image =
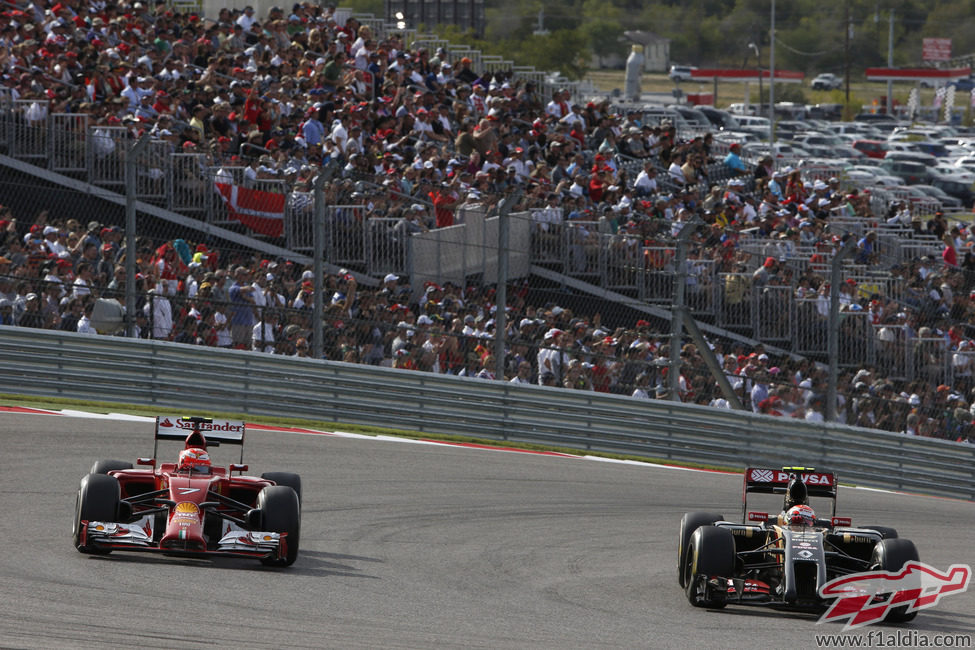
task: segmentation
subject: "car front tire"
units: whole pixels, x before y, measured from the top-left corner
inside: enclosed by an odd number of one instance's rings
[[[90,470],[90,474],[106,474],[111,471],[132,469],[133,467],[132,463],[126,461],[112,460],[102,460],[94,462]]]
[[[93,521],[114,522],[117,518],[120,499],[120,486],[118,480],[114,477],[103,474],[88,474],[82,480],[77,494],[75,516],[73,528],[73,538],[76,549],[80,552],[88,554],[109,554],[111,549],[104,549],[91,545],[86,545],[82,537],[82,521]]]
[[[712,525],[716,522],[724,519],[722,514],[706,512],[690,512],[683,515],[680,525],[679,532],[678,557],[678,582],[681,587],[686,587],[685,563],[691,537],[698,527]]]
[[[298,496],[293,488],[281,485],[264,487],[258,495],[257,507],[261,512],[264,531],[280,533],[286,533],[287,552],[285,558],[262,558],[261,563],[270,566],[289,566],[294,563],[298,555],[300,539],[300,506]]]
[[[266,472],[260,475],[262,479],[273,481],[277,485],[281,485],[291,487],[297,494],[300,506],[302,498],[302,488],[301,479],[299,475],[295,473],[285,472]]]
[[[730,578],[734,573],[736,555],[735,540],[730,530],[714,526],[701,526],[692,534],[686,559],[685,592],[690,604],[696,607],[719,609],[726,606],[727,589],[722,586],[722,591],[715,592],[707,584],[711,577]]]
[[[900,538],[884,539],[875,546],[871,560],[871,566],[876,569],[892,572],[899,572],[908,561],[919,561],[919,555],[915,546],[912,541]],[[884,621],[897,623],[911,621],[917,616],[917,611],[907,613],[908,604],[890,610]],[[879,597],[885,598],[886,594]]]

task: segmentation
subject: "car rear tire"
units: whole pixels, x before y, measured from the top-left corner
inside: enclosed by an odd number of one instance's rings
[[[257,506],[262,514],[263,530],[269,532],[286,533],[287,552],[285,559],[271,558],[262,558],[262,563],[269,566],[289,566],[294,563],[298,555],[300,539],[300,505],[297,493],[289,486],[279,485],[264,487],[258,495]]]
[[[688,600],[693,606],[716,609],[725,608],[727,591],[723,586],[720,591],[714,591],[706,584],[713,575],[725,578],[731,577],[734,573],[736,559],[735,540],[730,530],[714,526],[701,526],[692,534],[686,558],[685,591]]]
[[[870,525],[860,527],[869,530],[874,530],[882,535],[883,539],[898,539],[898,534],[896,529],[890,527]]]
[[[679,532],[678,561],[678,582],[681,587],[686,587],[685,574],[685,561],[691,537],[696,529],[702,526],[709,526],[724,519],[722,514],[704,512],[690,512],[684,514],[681,520]]]
[[[82,553],[91,554],[109,554],[111,550],[85,544],[81,537],[82,529],[81,521],[93,521],[114,522],[117,518],[120,499],[120,486],[118,481],[115,477],[102,474],[90,473],[82,479],[76,499],[76,510],[73,528],[73,538],[76,549]]]
[[[908,561],[919,561],[919,555],[915,546],[912,541],[900,538],[884,539],[875,546],[871,560],[871,565],[876,569],[893,572],[899,572]],[[884,620],[895,623],[911,621],[916,617],[917,611],[907,613],[908,604],[890,610]],[[881,595],[880,598],[887,598],[889,595]]]
[[[272,481],[277,485],[291,487],[297,494],[300,506],[302,498],[302,490],[301,479],[299,475],[295,473],[285,472],[266,472],[261,474],[261,478]]]
[[[114,460],[99,460],[94,463],[90,470],[90,473],[95,474],[107,474],[109,471],[133,469],[132,463],[124,461]]]

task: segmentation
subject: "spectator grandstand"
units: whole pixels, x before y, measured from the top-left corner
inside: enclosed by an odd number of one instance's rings
[[[140,230],[135,250],[138,336],[304,357],[320,335],[326,359],[495,379],[496,286],[485,277],[431,278],[417,272],[414,241],[434,241],[489,215],[516,188],[522,197],[511,215],[525,226],[524,249],[537,275],[513,279],[507,289],[505,379],[728,407],[695,344],[673,351],[666,319],[677,280],[683,280],[689,313],[709,327],[709,344],[743,405],[756,412],[816,420],[825,414],[827,331],[830,291],[840,294],[842,370],[837,414],[849,424],[971,442],[973,413],[975,234],[890,190],[866,192],[842,182],[840,170],[826,166],[787,167],[765,158],[753,162],[707,132],[679,131],[672,123],[650,123],[640,111],[587,100],[578,86],[559,83],[429,39],[413,38],[308,2],[262,16],[224,8],[216,18],[173,9],[160,2],[78,2],[11,4],[0,15],[0,108],[7,156],[93,186],[121,191],[127,154],[136,138],[149,137],[136,182],[136,198],[161,210],[248,236],[254,247],[212,239],[190,224],[168,237]],[[93,332],[91,307],[98,297],[124,298],[126,249],[121,224],[25,207],[10,197],[0,211],[0,325]],[[336,267],[325,277],[325,330],[312,331],[313,267],[269,250],[311,251],[315,180],[326,168],[336,170],[326,189],[326,259]],[[827,283],[832,258],[849,237],[857,243],[840,288]],[[694,229],[685,268],[677,268],[677,236],[688,223]],[[668,392],[671,354],[680,355],[679,396]]]

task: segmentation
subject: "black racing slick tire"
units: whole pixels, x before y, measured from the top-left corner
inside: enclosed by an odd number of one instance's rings
[[[302,490],[301,479],[299,475],[295,473],[285,472],[264,472],[260,478],[272,481],[277,485],[291,487],[297,494],[300,506],[302,499]]]
[[[736,560],[736,548],[732,532],[724,528],[713,526],[701,526],[692,534],[686,557],[685,592],[689,602],[696,607],[719,609],[726,606],[727,589],[723,584],[713,589],[709,584],[709,579],[713,577],[728,578],[733,577]]]
[[[724,519],[722,514],[704,512],[690,512],[683,515],[680,525],[679,532],[678,561],[678,580],[679,584],[682,588],[686,586],[685,577],[685,560],[691,537],[695,530],[702,526],[712,525],[716,522]]]
[[[913,541],[896,537],[895,539],[884,539],[875,546],[871,560],[871,566],[876,569],[893,572],[899,572],[908,561],[919,561],[919,555]],[[911,621],[916,617],[917,611],[907,613],[908,605],[890,609],[884,621],[897,623]],[[886,598],[887,594],[880,597]]]
[[[881,534],[883,539],[898,539],[898,534],[896,529],[889,527],[873,525],[858,526],[857,527],[875,531]]]
[[[298,555],[300,539],[300,506],[297,494],[290,486],[277,485],[263,488],[258,496],[257,505],[261,512],[264,531],[287,534],[286,540],[287,550],[285,558],[262,558],[262,563],[269,566],[289,566],[294,563]]]
[[[106,474],[110,471],[119,470],[126,470],[134,468],[131,462],[116,460],[99,460],[93,464],[90,470],[90,474]]]
[[[88,474],[82,480],[77,494],[75,518],[73,528],[73,541],[76,548],[79,552],[90,554],[107,554],[112,552],[108,549],[102,549],[92,545],[86,545],[82,535],[82,521],[116,522],[120,499],[120,486],[118,480],[114,477],[103,474]]]

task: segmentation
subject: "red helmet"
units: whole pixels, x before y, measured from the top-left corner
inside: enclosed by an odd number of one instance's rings
[[[816,518],[814,510],[809,505],[796,505],[789,509],[786,514],[786,519],[789,524],[807,526],[811,526],[815,525]]]
[[[187,448],[180,452],[178,462],[178,470],[195,471],[201,473],[209,473],[211,464],[208,452],[204,449],[200,448]]]

